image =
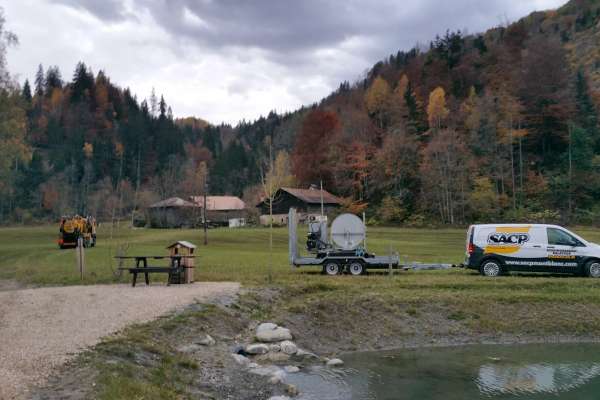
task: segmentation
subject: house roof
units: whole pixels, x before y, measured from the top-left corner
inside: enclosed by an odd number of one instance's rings
[[[153,204],[148,207],[150,208],[160,208],[183,207],[197,207],[197,205],[177,197],[173,197],[166,199]]]
[[[196,248],[196,245],[192,244],[191,242],[185,241],[177,241],[166,248],[168,249],[176,246],[179,245],[183,247],[192,248],[192,249]]]
[[[238,197],[234,196],[206,196],[206,207],[208,211],[217,211],[238,210],[242,210],[246,207],[244,202]],[[198,206],[202,208],[204,207],[204,196],[191,196],[190,199]]]
[[[289,188],[283,187],[279,190],[284,191],[306,203],[311,204],[321,204],[321,190],[317,188],[304,189],[294,188]],[[341,204],[341,199],[334,195],[323,189],[322,191],[323,203],[326,204]]]

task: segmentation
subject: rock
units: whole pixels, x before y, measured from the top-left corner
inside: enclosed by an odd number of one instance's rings
[[[252,355],[263,354],[264,354],[268,353],[269,349],[267,345],[259,343],[254,343],[256,344],[250,344],[245,347],[245,352]]]
[[[300,368],[296,366],[289,365],[284,367],[284,371],[287,373],[296,373],[300,371]]]
[[[293,397],[297,396],[299,394],[299,390],[298,389],[295,385],[291,384],[287,384],[285,389],[286,393]]]
[[[341,366],[344,364],[342,360],[337,358],[335,358],[328,360],[326,363],[327,366],[332,367],[336,367]]]
[[[270,323],[263,323],[258,326],[256,330],[256,339],[261,342],[277,342],[287,340],[291,340],[292,336],[289,329],[277,326],[276,324]]]
[[[259,324],[256,328],[256,332],[263,330],[273,330],[277,328],[279,326],[276,324],[266,322],[268,323],[263,323]]]
[[[281,346],[278,344],[273,344],[269,345],[269,351],[272,352],[280,352],[281,350]]]
[[[269,382],[272,384],[278,384],[283,382],[285,375],[286,374],[282,371],[278,371],[278,372],[274,374],[269,378]]]
[[[273,396],[268,399],[269,400],[291,400],[290,397],[286,396]]]
[[[295,354],[296,357],[302,358],[313,359],[317,359],[319,358],[316,354],[306,351],[302,349],[298,349],[296,353]]]
[[[252,368],[258,368],[259,366],[259,364],[252,362],[248,364],[247,367],[251,369]]]
[[[207,334],[206,336],[197,342],[199,345],[206,346],[212,346],[216,344],[216,342],[211,336]]]
[[[250,359],[242,355],[233,353],[232,356],[236,362],[237,363],[240,365],[247,366],[250,364]]]
[[[290,355],[287,354],[282,352],[277,352],[279,353],[268,353],[266,356],[269,361],[276,362],[286,361],[289,360],[290,356]]]
[[[284,341],[283,341],[279,343],[282,352],[286,354],[291,355],[296,354],[298,350],[298,347],[292,342],[288,340]]]

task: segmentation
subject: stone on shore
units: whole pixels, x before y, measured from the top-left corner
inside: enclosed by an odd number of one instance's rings
[[[262,323],[257,327],[256,332],[256,339],[261,342],[277,342],[287,340],[291,340],[292,336],[289,329],[277,326],[276,324],[270,323]]]
[[[237,363],[240,365],[247,366],[250,364],[250,359],[242,355],[233,353],[232,356],[236,362]]]
[[[335,358],[328,360],[326,363],[327,366],[332,367],[336,367],[341,366],[344,364],[342,360],[338,358]]]
[[[250,344],[245,347],[245,352],[249,354],[254,355],[265,354],[269,352],[269,348],[267,345],[260,343],[256,343],[254,344]]]
[[[300,368],[296,366],[289,365],[284,367],[284,371],[287,373],[296,373],[300,371]]]
[[[279,345],[282,352],[286,354],[291,355],[296,354],[298,350],[298,347],[292,342],[288,340],[284,341],[282,341]]]
[[[207,334],[206,336],[197,342],[199,345],[206,346],[212,346],[216,344],[216,341],[211,336]]]

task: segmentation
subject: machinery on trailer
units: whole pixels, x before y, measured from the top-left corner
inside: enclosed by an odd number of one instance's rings
[[[291,208],[288,217],[289,241],[289,250],[290,264],[295,267],[306,266],[322,266],[324,275],[336,275],[346,272],[352,275],[361,275],[369,269],[380,268],[397,268],[399,264],[399,255],[380,256],[367,252],[365,248],[366,236],[366,228],[364,222],[354,214],[343,214],[337,217],[331,225],[331,234],[328,238],[327,221],[322,219],[309,222],[309,230],[306,243],[307,250],[314,255],[305,257],[299,256],[297,240],[297,217],[295,208]]]
[[[77,247],[78,238],[82,238],[84,247],[94,247],[96,243],[96,223],[95,218],[90,216],[86,217],[76,215],[72,217],[63,217],[60,224],[58,244],[61,249],[68,248]]]

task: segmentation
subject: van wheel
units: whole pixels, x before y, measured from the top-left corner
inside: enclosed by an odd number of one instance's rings
[[[352,275],[356,276],[361,275],[363,274],[365,269],[364,268],[363,264],[359,261],[353,261],[348,267],[348,272]]]
[[[488,277],[496,277],[500,275],[501,275],[502,270],[500,265],[498,261],[494,260],[488,260],[483,263],[480,270],[481,274]]]
[[[336,262],[331,261],[326,263],[323,267],[323,273],[327,275],[333,276],[341,274],[340,273],[340,265]]]
[[[587,263],[585,267],[585,271],[587,276],[593,278],[600,278],[600,261],[596,260],[592,260]]]

